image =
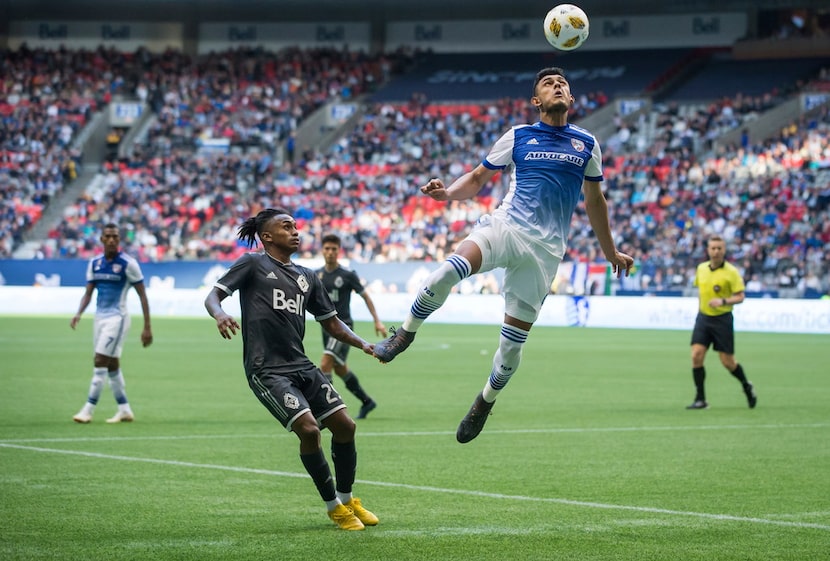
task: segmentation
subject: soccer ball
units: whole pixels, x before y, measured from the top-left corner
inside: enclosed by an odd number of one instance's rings
[[[589,19],[583,10],[577,6],[570,4],[562,4],[555,7],[548,12],[544,21],[544,33],[548,42],[557,49],[565,51],[571,51],[582,45],[589,35]]]

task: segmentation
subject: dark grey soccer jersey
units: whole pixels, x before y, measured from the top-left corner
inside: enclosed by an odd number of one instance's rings
[[[306,311],[310,312],[318,322],[336,315],[336,311],[321,283],[312,270],[295,264],[285,265],[263,252],[245,254],[235,261],[228,271],[213,285],[229,295],[238,290],[240,297],[244,366],[249,375],[265,368],[277,373],[286,373],[313,366],[304,349],[303,342],[305,331]]]
[[[352,291],[358,294],[363,292],[364,288],[357,274],[353,271],[344,268],[338,265],[338,267],[329,273],[324,267],[317,270],[317,276],[321,281],[330,299],[336,308],[337,314],[343,322],[351,326],[354,324],[350,314],[350,302]]]

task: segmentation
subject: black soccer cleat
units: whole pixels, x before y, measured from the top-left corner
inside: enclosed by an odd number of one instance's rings
[[[406,350],[414,340],[415,336],[415,332],[409,332],[402,328],[392,329],[393,334],[386,339],[376,344],[374,348],[374,355],[380,362],[385,363],[391,362],[396,356]]]
[[[708,409],[709,406],[707,401],[701,400],[695,400],[694,402],[686,407],[686,409],[691,410],[695,410]]]
[[[479,393],[476,398],[470,409],[461,422],[458,427],[456,436],[459,443],[466,443],[476,438],[482,430],[487,419],[490,414],[495,402],[486,402],[483,397],[483,393]]]
[[[369,400],[369,401],[362,405],[358,414],[357,419],[363,419],[367,417],[367,415],[377,407],[377,403],[373,400]]]
[[[754,386],[751,382],[747,382],[743,387],[744,392],[746,396],[749,408],[752,409],[756,407],[757,401],[757,396],[754,390]]]

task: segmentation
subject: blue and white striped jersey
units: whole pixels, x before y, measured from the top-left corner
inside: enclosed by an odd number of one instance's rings
[[[532,125],[525,124],[512,127],[494,145],[482,164],[489,169],[511,172],[509,189],[502,202],[493,214],[511,226],[545,246],[555,255],[562,257],[565,251],[572,216],[582,193],[583,180],[603,181],[600,145],[592,134],[574,125],[552,126],[538,122]]]
[[[97,290],[96,309],[96,315],[100,317],[127,314],[126,298],[130,287],[144,280],[139,264],[133,257],[119,251],[117,255],[111,260],[107,260],[103,254],[93,257],[88,264],[86,279],[88,283],[94,284]]]

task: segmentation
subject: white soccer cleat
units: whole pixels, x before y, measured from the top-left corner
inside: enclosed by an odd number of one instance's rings
[[[92,422],[92,414],[91,414],[83,410],[73,416],[73,421],[77,423],[86,424]]]
[[[132,422],[134,419],[134,415],[130,412],[118,411],[114,416],[106,420],[107,423],[113,424],[123,422]]]

